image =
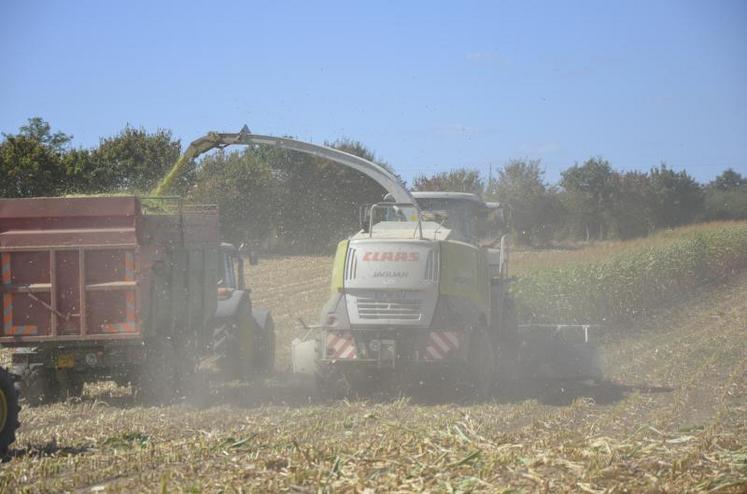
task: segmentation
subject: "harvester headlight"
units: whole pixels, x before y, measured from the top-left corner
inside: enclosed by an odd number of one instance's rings
[[[380,340],[376,339],[374,339],[369,342],[369,347],[372,352],[377,352],[380,350],[381,346]]]

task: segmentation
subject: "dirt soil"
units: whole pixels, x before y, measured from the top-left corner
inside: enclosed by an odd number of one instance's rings
[[[491,399],[479,403],[448,392],[430,395],[319,403],[311,401],[303,389],[290,383],[284,372],[288,365],[289,341],[301,332],[293,328],[298,317],[313,323],[328,292],[330,258],[268,259],[248,272],[256,304],[272,308],[278,330],[278,376],[268,381],[216,386],[207,407],[185,403],[157,408],[134,405],[126,389],[105,385],[87,386],[84,398],[22,411],[22,429],[10,457],[0,468],[0,492],[136,492],[140,491],[235,492],[266,491],[406,492],[747,492],[747,275],[738,276],[717,287],[705,289],[677,307],[666,309],[637,327],[610,329],[600,336],[610,383],[596,386],[517,385],[499,392]]]

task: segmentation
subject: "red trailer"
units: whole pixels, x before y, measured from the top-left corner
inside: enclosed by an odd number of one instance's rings
[[[111,378],[121,383],[130,382],[159,394],[178,387],[177,380],[195,366],[197,358],[210,346],[217,303],[216,283],[223,277],[216,206],[185,206],[175,199],[140,199],[132,197],[0,199],[0,253],[3,314],[0,345],[13,348],[13,373],[22,376],[27,399],[33,403],[57,398],[65,394],[79,394],[85,381]],[[158,380],[164,386],[148,386],[149,382]]]
[[[270,311],[252,308],[248,290],[244,286],[242,255],[231,245],[219,243],[218,211],[216,206],[186,205],[176,198],[113,197],[0,199],[0,296],[3,308],[0,345],[12,349],[12,373],[0,368],[0,453],[12,442],[18,421],[13,380],[20,380],[22,394],[31,405],[79,394],[87,381],[110,379],[122,384],[131,383],[145,397],[160,401],[187,387],[200,358],[214,351],[226,368],[268,371],[273,367],[274,333]]]
[[[25,346],[49,342],[82,341],[140,340],[148,336],[147,319],[159,297],[153,291],[157,278],[182,276],[185,291],[180,295],[176,289],[168,294],[187,309],[186,318],[189,326],[200,326],[215,307],[216,264],[213,260],[219,249],[218,215],[216,207],[184,208],[174,207],[176,201],[160,200],[151,208],[145,207],[136,197],[86,197],[0,200],[0,265],[2,272],[3,321],[0,342],[6,346]]]

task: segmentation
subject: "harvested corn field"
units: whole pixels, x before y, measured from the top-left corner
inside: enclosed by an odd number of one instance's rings
[[[239,492],[262,491],[317,492],[431,491],[436,492],[597,492],[688,491],[743,492],[747,487],[747,275],[735,275],[720,285],[697,288],[687,303],[660,310],[620,332],[608,330],[601,335],[608,383],[595,386],[507,386],[485,401],[475,402],[453,393],[442,393],[440,399],[417,396],[319,402],[281,376],[288,365],[288,342],[298,334],[296,319],[314,322],[329,289],[330,257],[266,259],[247,271],[256,302],[273,310],[278,334],[278,376],[270,379],[214,387],[209,408],[185,404],[148,408],[135,404],[124,387],[88,386],[83,399],[23,410],[23,425],[9,460],[0,471],[0,490],[38,492],[119,492],[138,491],[183,492]]]

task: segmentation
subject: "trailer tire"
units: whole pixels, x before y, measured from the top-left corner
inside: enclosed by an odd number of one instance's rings
[[[9,447],[16,439],[15,434],[20,425],[18,418],[20,410],[19,399],[17,385],[17,377],[12,374],[3,368],[0,368],[0,456],[6,457]]]
[[[20,382],[21,396],[29,407],[34,407],[52,403],[58,401],[60,397],[60,388],[55,377],[53,370],[44,368],[41,364],[32,367],[22,374],[22,377]]]
[[[69,379],[64,388],[63,388],[67,398],[79,398],[82,396],[85,383],[83,379],[77,376],[71,376],[67,379]]]

